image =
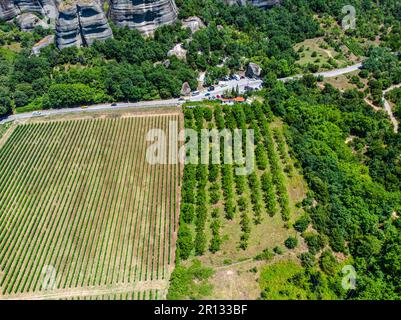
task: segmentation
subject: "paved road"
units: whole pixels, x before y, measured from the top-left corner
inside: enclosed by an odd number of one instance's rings
[[[335,77],[341,75],[353,72],[359,69],[361,69],[363,63],[359,63],[354,65],[339,69],[329,71],[314,73],[313,75],[317,77],[318,76],[322,76],[325,78]],[[302,77],[304,75],[300,74],[294,76],[278,79],[281,81],[287,81],[297,79]]]
[[[180,104],[179,99],[170,99],[166,100],[161,100],[145,101],[134,103],[118,103],[114,106],[108,103],[90,106],[87,108],[67,108],[47,110],[41,111],[41,116],[60,115],[69,113],[88,112],[97,111],[116,110],[128,108],[156,108],[161,107],[176,106]],[[250,79],[245,78],[245,79],[225,81],[220,82],[219,86],[215,86],[215,90],[209,92],[205,90],[199,93],[200,94],[187,99],[190,101],[201,101],[208,98],[210,96],[222,95],[225,91],[234,89],[238,86],[240,93],[244,92],[247,86],[251,87],[255,89],[259,89],[263,83],[263,81]],[[352,72],[361,68],[362,64],[358,63],[349,67],[325,72],[316,73],[315,76],[332,77]],[[10,121],[28,119],[36,116],[31,112],[28,113],[22,113],[8,116],[0,121],[0,125]],[[278,79],[281,81],[288,81],[302,77],[302,74],[290,77]]]

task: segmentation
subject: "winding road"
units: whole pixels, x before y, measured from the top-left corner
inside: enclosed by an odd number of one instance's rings
[[[124,109],[129,108],[153,108],[177,106],[184,102],[177,99],[169,99],[165,100],[160,100],[144,101],[133,103],[122,102],[111,105],[110,103],[104,104],[93,105],[86,108],[66,108],[46,110],[40,111],[40,116],[62,115],[62,114],[86,112],[93,112]],[[225,81],[220,82],[219,86],[215,86],[215,90],[209,92],[205,90],[199,93],[198,95],[189,97],[186,101],[201,101],[208,98],[210,96],[222,95],[225,91],[234,89],[238,86],[240,93],[244,92],[246,87],[250,87],[256,90],[260,88],[263,83],[263,80],[245,78],[245,79]],[[362,64],[360,63],[348,67],[324,72],[315,73],[314,76],[334,77],[355,71],[361,68]],[[39,116],[31,112],[27,113],[14,114],[0,120],[0,124],[16,120],[23,120]],[[279,79],[279,80],[284,82],[296,79],[301,78],[302,74],[293,76]]]
[[[385,97],[387,93],[394,89],[399,88],[401,87],[401,82],[400,84],[394,85],[393,85],[384,91],[383,90],[383,95],[382,97],[384,108],[388,114],[392,123],[394,127],[394,132],[397,133],[398,133],[399,125],[398,121],[395,117],[392,111],[391,105],[390,104],[386,99]]]

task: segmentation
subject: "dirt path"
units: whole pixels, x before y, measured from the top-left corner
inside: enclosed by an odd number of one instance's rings
[[[51,291],[47,291],[30,293],[23,293],[4,296],[0,295],[0,300],[42,300],[59,299],[77,297],[93,296],[113,294],[117,294],[142,291],[153,289],[162,290],[167,290],[168,286],[168,280],[154,280],[152,281],[141,281],[130,284],[121,284],[104,287],[83,288],[63,289],[56,289]]]
[[[370,106],[376,111],[382,110],[381,109],[381,108],[372,103],[369,99],[368,101],[368,98],[366,98],[364,99],[365,103],[366,103]]]
[[[393,124],[394,128],[394,132],[397,133],[399,128],[399,124],[392,111],[392,109],[390,103],[385,99],[385,95],[392,90],[401,87],[401,82],[400,84],[394,85],[393,85],[384,91],[383,92],[382,100],[383,100],[384,107],[389,116],[391,121]]]
[[[216,270],[221,270],[228,269],[239,266],[239,265],[243,265],[251,262],[255,262],[256,260],[254,258],[251,258],[244,260],[230,264],[225,265],[213,268]]]

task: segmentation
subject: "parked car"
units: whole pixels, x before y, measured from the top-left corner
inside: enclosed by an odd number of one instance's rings
[[[117,103],[112,103],[111,106],[117,106]]]
[[[31,114],[34,116],[38,116],[42,115],[42,113],[38,111],[35,111]]]
[[[210,93],[206,93],[205,96],[206,97],[210,96]]]
[[[192,94],[194,96],[196,96],[200,94],[200,92],[198,91],[193,91]]]
[[[214,91],[215,89],[215,87],[214,86],[210,86],[208,89],[208,91]]]

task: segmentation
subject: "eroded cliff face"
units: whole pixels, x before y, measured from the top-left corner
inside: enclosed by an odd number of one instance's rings
[[[16,18],[23,31],[30,31],[37,25],[48,28],[56,28],[56,44],[61,49],[70,46],[91,45],[96,39],[103,40],[112,37],[112,32],[101,4],[100,0],[56,0],[24,0],[0,0],[0,20],[11,20]],[[43,18],[41,19],[35,19],[35,15]]]
[[[153,33],[156,28],[162,25],[172,23],[177,19],[178,14],[178,10],[174,1],[175,0],[110,0],[109,15],[111,19],[115,22],[117,26],[123,27],[127,27],[131,29],[137,29],[143,34],[147,35]]]
[[[148,35],[154,32],[156,28],[162,25],[173,23],[178,18],[178,10],[174,0],[0,0],[0,20],[11,20],[18,16],[22,30],[29,31],[37,25],[56,29],[56,44],[60,49],[71,46],[90,45],[97,39],[104,40],[113,36],[107,20],[106,13],[118,26],[139,30],[143,35]],[[282,0],[224,0],[228,3],[244,5],[250,4],[260,7],[270,7],[279,4]],[[103,4],[109,1],[109,8],[107,14],[103,9]],[[44,19],[35,19],[34,15],[39,15]]]
[[[0,20],[4,21],[10,20],[16,17],[21,14],[26,13],[34,13],[39,14],[43,16],[50,17],[54,18],[56,13],[54,0],[0,0]]]
[[[100,2],[94,1],[80,0],[78,3],[78,16],[83,42],[88,45],[90,45],[96,40],[105,40],[112,37],[112,32],[107,20],[106,15],[103,10]]]
[[[18,12],[18,8],[15,6],[13,1],[7,0],[0,0],[0,20],[10,20],[17,16]]]
[[[62,49],[67,47],[76,46],[81,46],[82,42],[78,17],[78,6],[74,3],[69,4],[58,4],[58,16],[56,24],[56,43],[58,48]]]
[[[61,49],[72,46],[79,46],[83,44],[90,45],[96,40],[105,40],[113,36],[106,17],[98,0],[78,0],[77,2],[67,3],[63,2],[58,5],[58,18],[56,24],[56,41],[57,47]]]

